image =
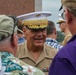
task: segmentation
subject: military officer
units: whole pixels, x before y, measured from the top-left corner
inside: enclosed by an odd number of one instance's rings
[[[62,40],[62,45],[65,46],[69,40],[70,40],[72,36],[71,31],[70,33],[67,23],[66,25],[66,20],[63,19],[60,13],[59,15],[59,19],[57,23],[57,25],[58,23],[61,30],[61,32],[63,32],[65,37],[64,38],[63,42]]]
[[[34,12],[30,13],[18,16],[17,18],[22,19],[20,20],[24,20],[22,21],[24,26],[25,26],[25,29],[23,30],[26,37],[26,39],[27,41],[23,43],[18,46],[17,57],[21,59],[23,61],[42,70],[46,75],[48,75],[49,68],[50,64],[52,61],[54,57],[57,52],[57,50],[51,47],[46,45],[45,43],[47,32],[48,21],[47,17],[52,15],[51,14],[50,12]]]

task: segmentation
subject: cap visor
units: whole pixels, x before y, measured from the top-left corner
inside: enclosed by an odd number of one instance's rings
[[[66,22],[64,21],[58,21],[57,24],[59,24],[63,22]]]

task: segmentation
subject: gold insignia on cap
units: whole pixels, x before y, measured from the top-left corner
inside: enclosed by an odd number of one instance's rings
[[[36,17],[38,17],[42,14],[37,14]]]
[[[32,29],[36,29],[43,28],[47,27],[48,23],[48,20],[46,19],[38,19],[40,20],[36,19],[38,20],[27,20],[23,21],[23,23],[26,27],[27,26]]]

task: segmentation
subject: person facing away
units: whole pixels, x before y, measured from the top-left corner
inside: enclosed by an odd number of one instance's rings
[[[62,45],[65,46],[70,39],[71,39],[72,35],[70,31],[69,30],[68,25],[67,25],[65,20],[62,18],[61,14],[59,14],[59,21],[56,23],[59,24],[59,28],[61,29],[61,32],[63,32],[65,36],[63,42],[62,40]]]
[[[60,50],[63,46],[58,43],[56,39],[57,39],[57,33],[54,22],[52,21],[48,21],[47,34],[46,42],[45,43],[54,48],[58,50]]]
[[[18,26],[17,24],[18,29],[17,32],[18,40],[18,44],[20,44],[24,42],[25,40],[23,29],[24,29],[24,25],[22,25],[22,21],[20,20],[18,20]]]
[[[46,37],[47,33],[47,29],[48,21],[47,17],[51,15],[51,13],[49,12],[34,12],[30,13],[18,16],[18,18],[24,20],[22,21],[24,26],[25,26],[24,35],[25,33],[26,39],[27,41],[23,44],[18,46],[17,57],[21,59],[23,61],[42,70],[46,75],[48,75],[49,67],[54,57],[57,52],[57,50],[45,44]]]
[[[0,15],[0,75],[44,75],[44,73],[38,69],[33,67],[29,65],[28,65],[14,56],[16,56],[16,53],[18,45],[17,28],[18,30],[17,25],[17,18],[15,18],[15,16]],[[2,72],[1,70],[2,68]]]
[[[62,15],[65,19],[69,29],[72,34],[72,36],[73,36],[67,44],[58,52],[53,61],[51,66],[50,67],[49,71],[49,75],[76,75],[76,0],[61,0],[61,2],[63,6],[60,8],[63,8],[64,14]]]

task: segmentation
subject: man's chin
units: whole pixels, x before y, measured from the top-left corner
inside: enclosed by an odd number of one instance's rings
[[[43,43],[37,43],[39,44],[35,44],[35,46],[40,47],[44,46],[43,45]]]

